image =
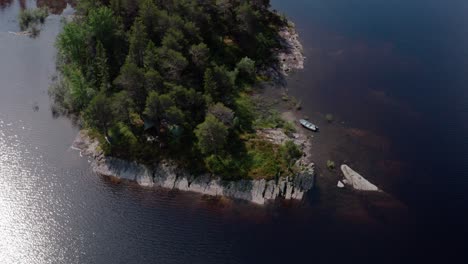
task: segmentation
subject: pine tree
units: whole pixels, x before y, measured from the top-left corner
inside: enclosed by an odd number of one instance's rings
[[[212,69],[208,68],[205,72],[204,77],[204,92],[210,96],[211,96],[212,99],[216,99],[218,96],[218,89],[216,81],[215,82],[214,77]]]
[[[212,115],[208,115],[203,123],[199,124],[195,130],[195,134],[198,140],[198,146],[203,154],[208,155],[215,154],[213,155],[218,155],[223,148],[226,143],[228,134],[228,128],[221,122],[217,118]]]
[[[106,51],[103,45],[99,40],[96,46],[96,69],[97,85],[101,91],[107,92],[110,88],[111,87],[110,82],[108,61]]]
[[[139,67],[143,67],[144,63],[144,55],[148,44],[148,40],[145,27],[141,19],[137,18],[134,23],[132,27],[129,39],[130,46],[129,51],[126,62],[135,64]]]
[[[158,23],[158,14],[160,11],[157,7],[154,1],[155,0],[144,0],[140,3],[139,16],[146,28],[149,39],[154,40],[152,41],[156,40],[157,36],[158,36],[156,31]]]
[[[157,69],[157,61],[158,63],[157,56],[157,49],[153,41],[149,41],[149,42],[145,50],[144,55],[143,63],[146,70],[155,69]]]

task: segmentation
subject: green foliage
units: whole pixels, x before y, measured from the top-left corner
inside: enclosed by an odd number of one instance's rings
[[[19,15],[19,23],[21,30],[26,31],[27,29],[31,29],[35,28],[40,24],[44,24],[45,20],[48,16],[48,9],[46,8],[38,8],[34,9],[26,9],[21,11]]]
[[[143,60],[144,68],[148,70],[151,69],[157,69],[158,65],[158,61],[157,57],[158,53],[156,45],[151,41],[150,40],[144,52],[144,56]]]
[[[255,107],[251,99],[248,95],[244,94],[242,94],[236,99],[235,104],[235,109],[236,115],[238,118],[238,124],[240,129],[247,132],[252,131],[253,127],[253,122],[255,118]]]
[[[136,65],[139,67],[143,67],[144,63],[144,58],[146,57],[148,60],[148,56],[145,56],[145,52],[148,46],[148,40],[145,27],[141,19],[136,19],[132,27],[130,34],[129,41],[130,45],[126,63],[131,63]]]
[[[238,80],[243,84],[250,84],[254,82],[255,80],[256,75],[255,70],[255,62],[249,58],[247,57],[243,57],[239,62],[236,67],[236,69],[238,72]]]
[[[228,132],[228,128],[220,121],[212,115],[207,115],[205,121],[197,126],[194,132],[197,138],[198,142],[198,146],[201,152],[206,155],[215,155],[219,154],[224,147],[226,143]]]
[[[112,114],[115,120],[114,121],[125,123],[129,123],[131,119],[130,116],[131,113],[134,112],[134,103],[127,91],[121,91],[119,92],[114,94],[110,100],[112,109]]]
[[[109,133],[109,139],[111,143],[110,146],[113,153],[118,153],[124,157],[130,157],[135,156],[139,146],[137,138],[133,132],[130,127],[123,123],[119,122],[110,128]]]
[[[91,100],[96,93],[90,86],[87,82],[85,78],[82,73],[77,66],[73,65],[68,65],[63,68],[64,81],[63,84],[67,90],[67,94],[65,98],[65,105],[69,106],[71,111],[80,111],[84,109]]]
[[[191,56],[191,59],[195,66],[197,66],[200,70],[204,70],[206,67],[208,63],[210,54],[210,51],[208,47],[205,43],[198,43],[200,44],[192,45],[190,48],[189,52]]]
[[[159,72],[153,69],[148,69],[150,70],[147,70],[144,76],[144,84],[146,91],[153,91],[162,92],[163,90],[163,79]]]
[[[268,9],[270,1],[260,0],[245,1],[237,0],[210,1],[142,0],[80,0],[77,10],[77,18],[65,24],[57,39],[59,77],[50,90],[51,96],[64,110],[83,118],[86,126],[97,134],[107,154],[148,163],[156,162],[164,158],[171,158],[198,170],[208,170],[229,179],[252,175],[268,177],[287,172],[289,158],[280,147],[267,143],[253,143],[242,138],[254,137],[254,128],[267,127],[287,127],[276,112],[270,112],[252,100],[250,95],[245,94],[246,90],[255,83],[257,69],[269,67],[268,63],[274,60],[271,51],[278,47],[277,30],[284,22],[275,14]],[[24,25],[33,22],[29,10],[21,14]]]
[[[205,163],[207,168],[211,173],[216,174],[224,174],[226,170],[226,168],[223,162],[219,156],[214,155],[210,155],[205,159]]]
[[[165,32],[163,39],[162,40],[162,46],[167,48],[170,49],[181,52],[187,44],[186,45],[186,40],[184,35],[181,31],[177,29],[172,28]]]
[[[327,122],[331,123],[332,121],[333,123],[334,118],[335,117],[331,114],[326,114],[325,118]]]
[[[295,170],[295,162],[302,156],[302,152],[300,150],[292,141],[288,141],[280,146],[266,140],[255,137],[247,141],[247,160],[250,165],[248,175],[253,178],[261,178],[272,179],[278,176],[285,176],[292,175]]]
[[[152,39],[155,39],[158,35],[159,32],[156,31],[158,24],[158,15],[160,11],[153,0],[143,0],[140,4],[139,16],[145,27],[147,35]]]
[[[229,108],[225,106],[221,103],[216,103],[218,104],[213,105],[208,109],[208,113],[214,116],[226,126],[231,128],[234,124],[234,112]]]
[[[108,129],[112,124],[113,119],[112,112],[111,102],[105,94],[101,92],[94,97],[89,104],[84,113],[85,119],[89,126],[97,128],[99,132],[107,135]]]
[[[303,153],[293,141],[286,141],[281,148],[281,153],[282,157],[287,164],[288,164],[288,168],[289,168],[301,157]]]
[[[85,65],[87,60],[89,59],[87,53],[87,40],[88,38],[86,30],[80,25],[76,23],[69,23],[64,26],[62,31],[59,35],[57,39],[56,45],[58,49],[60,58],[64,60],[63,64],[67,64],[71,62],[75,63],[78,65]]]
[[[110,8],[106,7],[100,7],[90,11],[87,17],[85,30],[86,29],[90,35],[96,39],[96,41],[99,41],[107,48],[111,46],[114,39],[114,35],[119,28],[119,24],[115,17],[113,12]]]
[[[283,129],[286,134],[289,135],[296,132],[296,125],[295,127],[294,123],[290,122],[284,122],[282,126]]]
[[[217,102],[221,102],[227,105],[231,105],[233,100],[233,96],[235,93],[235,88],[236,72],[229,72],[225,66],[215,66],[215,67],[207,69],[204,76],[204,89],[206,94],[210,95],[213,100]]]
[[[326,165],[329,170],[334,170],[336,167],[335,162],[331,160],[327,160]]]
[[[144,114],[148,119],[155,123],[162,123],[166,126],[171,125],[179,125],[184,123],[185,116],[183,112],[179,108],[170,94],[165,94],[159,95],[156,91],[151,91],[147,99]]]
[[[158,123],[161,115],[160,113],[161,109],[159,99],[159,95],[156,91],[151,91],[148,95],[147,99],[146,100],[146,106],[144,112],[144,114],[150,121]]]
[[[255,127],[263,129],[280,128],[284,125],[284,121],[277,110],[268,109],[266,110],[257,112],[257,118],[255,121]]]
[[[131,63],[125,63],[121,70],[120,74],[114,82],[118,86],[127,91],[129,95],[133,100],[135,102],[136,106],[140,108],[144,105],[146,97],[147,96],[143,81],[145,77],[143,69],[139,68],[136,64],[129,62]]]
[[[164,47],[156,49],[157,68],[160,73],[167,77],[168,80],[178,82],[176,81],[180,81],[183,70],[187,67],[188,63],[187,59],[180,52]]]
[[[248,175],[254,178],[264,178],[271,179],[281,173],[283,165],[279,162],[278,158],[279,154],[278,147],[272,143],[264,140],[255,140],[248,143],[249,152],[248,153],[251,158],[252,162],[251,169]]]
[[[96,49],[96,81],[99,82],[95,85],[98,87],[103,91],[107,91],[111,88],[110,81],[109,71],[108,60],[106,52],[103,45],[100,41],[98,41]]]

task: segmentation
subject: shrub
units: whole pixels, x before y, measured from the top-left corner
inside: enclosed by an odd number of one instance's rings
[[[326,114],[325,119],[328,120],[326,121],[330,123],[333,122],[334,118],[335,117],[331,114]]]
[[[330,170],[334,170],[336,166],[335,167],[335,162],[331,160],[327,160],[327,163],[326,164],[328,169]]]
[[[272,179],[279,173],[286,170],[286,164],[282,163],[282,160],[279,156],[279,151],[278,146],[268,141],[264,140],[255,139],[250,141],[247,145],[248,150],[248,154],[251,160],[251,164],[249,172],[249,176],[255,179],[265,178],[268,179]]]
[[[288,141],[284,143],[284,144],[280,149],[282,157],[287,164],[288,165],[288,169],[291,168],[294,163],[301,157],[303,153],[293,141]]]
[[[296,128],[294,124],[291,122],[283,122],[285,123],[281,126],[283,127],[284,131],[287,135],[291,135],[291,134],[296,132]]]
[[[26,9],[20,12],[19,17],[19,22],[21,30],[25,31],[31,27],[34,29],[37,24],[43,24],[48,15],[48,11],[47,8],[39,8],[35,9]],[[36,27],[36,31],[38,30]]]

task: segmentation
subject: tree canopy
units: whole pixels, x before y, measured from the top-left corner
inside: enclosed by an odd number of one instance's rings
[[[191,165],[213,167],[214,162],[223,165],[216,167],[237,171],[245,176],[245,169],[232,157],[239,157],[243,150],[242,134],[249,133],[253,119],[249,102],[245,100],[245,91],[255,84],[258,70],[269,66],[275,58],[271,51],[280,46],[277,31],[285,22],[275,13],[269,10],[269,0],[211,0],[207,1],[185,0],[81,0],[77,8],[78,16],[71,22],[66,23],[57,40],[60,89],[54,88],[55,97],[66,111],[82,116],[86,126],[109,139],[103,143],[108,154],[146,162],[153,162],[161,158],[173,158]],[[297,154],[288,152],[287,159]]]

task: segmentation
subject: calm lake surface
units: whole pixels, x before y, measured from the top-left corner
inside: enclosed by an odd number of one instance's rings
[[[273,6],[295,22],[302,38],[307,59],[305,70],[292,75],[288,82],[288,92],[302,100],[304,110],[298,114],[308,116],[322,128],[313,140],[315,160],[321,169],[327,159],[348,163],[384,190],[387,194],[366,194],[335,188],[340,173],[320,170],[317,187],[300,203],[277,202],[262,208],[245,203],[211,199],[193,194],[139,187],[134,184],[119,183],[97,176],[90,171],[88,160],[69,148],[78,130],[69,119],[52,116],[47,90],[55,71],[54,40],[61,28],[60,15],[50,15],[38,39],[10,34],[19,30],[16,18],[21,7],[34,7],[36,1],[0,0],[0,263],[326,263],[342,261],[375,263],[434,262],[440,257],[446,263],[456,262],[467,244],[463,239],[467,231],[468,155],[468,1],[403,0],[318,0],[272,1]],[[64,1],[37,1],[41,5],[53,6],[54,13],[67,15],[73,11]],[[322,116],[331,112],[336,120],[328,125]]]

